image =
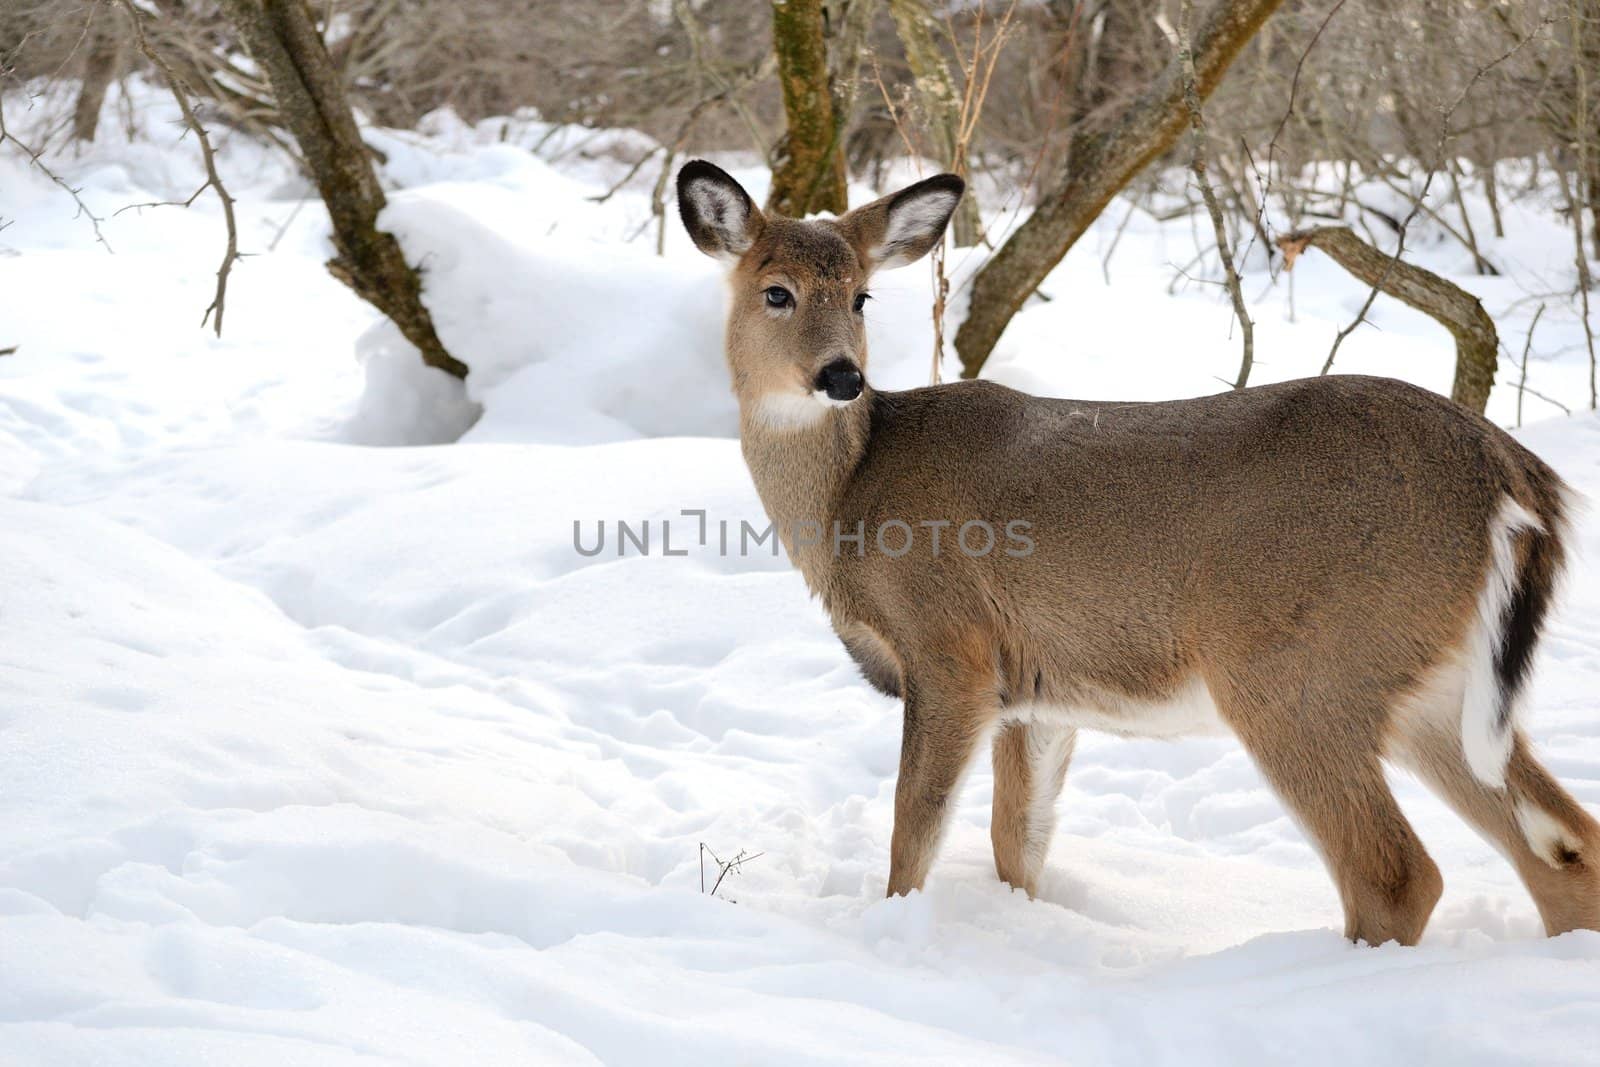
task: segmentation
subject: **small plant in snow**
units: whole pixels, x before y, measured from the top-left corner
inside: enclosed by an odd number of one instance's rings
[[[703,842],[699,845],[700,867],[700,888],[702,893],[715,897],[726,876],[730,873],[742,873],[742,864],[763,856],[764,851],[752,854],[743,849],[725,861],[720,858]],[[716,869],[715,875],[708,892],[706,885],[706,859],[708,855]],[[738,902],[732,898],[720,898],[733,902]]]

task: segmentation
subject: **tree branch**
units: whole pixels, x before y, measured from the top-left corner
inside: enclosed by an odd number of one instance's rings
[[[1475,296],[1438,275],[1386,254],[1359,238],[1348,227],[1338,226],[1299,231],[1277,238],[1288,270],[1306,248],[1317,247],[1359,280],[1372,287],[1362,318],[1377,292],[1382,291],[1434,319],[1449,330],[1456,342],[1457,358],[1451,399],[1483,413],[1494,381],[1499,343],[1495,324]]]
[[[1013,315],[1122,188],[1180,137],[1188,124],[1182,107],[1183,79],[1175,56],[1151,87],[1124,110],[1110,131],[1082,131],[1073,138],[1066,169],[1050,188],[1044,191],[1033,214],[1019,227],[975,276],[968,315],[954,339],[965,377],[976,377]],[[1195,35],[1193,50],[1195,90],[1201,99],[1207,98],[1220,82],[1234,58],[1283,0],[1217,0]]]
[[[91,210],[81,196],[81,188],[71,185],[41,160],[43,149],[34,149],[11,133],[6,126],[4,113],[3,100],[0,100],[0,145],[9,141],[28,157],[29,163],[70,196],[77,206],[78,214],[89,220],[97,242],[106,248],[108,253],[113,251],[99,227],[103,219]]]
[[[213,300],[202,315],[202,326],[215,314],[213,322],[216,337],[222,334],[227,284],[233,265],[240,257],[233,197],[228,192],[217,169],[214,148],[191,103],[185,82],[161,54],[151,44],[145,34],[141,15],[130,0],[117,0],[128,16],[138,48],[162,73],[167,80],[189,129],[195,133],[200,145],[207,182],[182,204],[188,207],[207,185],[215,191],[222,206],[227,235],[224,255],[217,272],[217,282]]]
[[[1189,27],[1192,15],[1192,0],[1182,0],[1178,34],[1178,57],[1182,69],[1184,102],[1190,117],[1193,139],[1191,166],[1213,225],[1218,253],[1224,267],[1225,283],[1242,335],[1242,354],[1239,372],[1232,388],[1242,389],[1246,386],[1253,364],[1253,324],[1246,309],[1239,277],[1232,255],[1224,218],[1206,171],[1205,130],[1202,109],[1195,83],[1195,70],[1189,35]]]

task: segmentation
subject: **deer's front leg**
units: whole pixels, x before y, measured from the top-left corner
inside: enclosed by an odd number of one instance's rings
[[[961,686],[958,680],[908,679],[900,766],[896,789],[888,895],[901,895],[922,887],[946,823],[955,788],[995,708],[981,692]]]

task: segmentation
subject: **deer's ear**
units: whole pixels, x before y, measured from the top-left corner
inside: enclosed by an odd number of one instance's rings
[[[964,182],[959,176],[946,173],[925,179],[895,193],[851,211],[838,220],[838,225],[872,270],[900,267],[915,261],[930,251],[940,239],[964,191]]]
[[[684,225],[695,245],[706,254],[726,262],[735,262],[752,244],[764,223],[764,217],[743,188],[723,170],[704,160],[692,160],[680,170],[677,181],[679,211]]]

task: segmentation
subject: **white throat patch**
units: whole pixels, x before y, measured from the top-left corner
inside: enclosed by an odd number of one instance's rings
[[[806,393],[782,392],[766,393],[751,405],[751,416],[754,421],[766,428],[778,430],[796,430],[816,426],[834,409],[847,407],[857,400],[841,401],[830,398],[822,389]]]

